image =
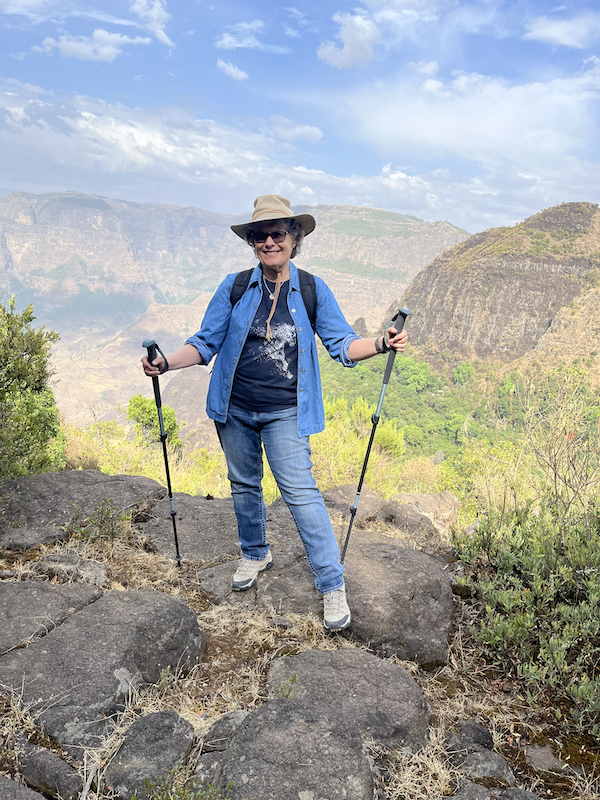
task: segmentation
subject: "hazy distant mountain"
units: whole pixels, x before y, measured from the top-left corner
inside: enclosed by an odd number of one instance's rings
[[[32,301],[38,319],[60,331],[62,339],[55,349],[58,405],[69,418],[81,421],[109,414],[116,403],[147,387],[139,369],[140,343],[147,335],[157,338],[165,350],[178,346],[185,337],[199,328],[206,305],[214,289],[226,274],[244,269],[256,263],[248,246],[230,231],[229,226],[248,217],[218,214],[196,208],[151,203],[143,204],[69,192],[37,195],[16,192],[0,199],[0,289],[16,295],[20,306]],[[297,264],[322,276],[330,285],[350,322],[356,321],[364,332],[378,328],[393,295],[402,293],[415,275],[444,250],[468,238],[468,233],[447,222],[428,223],[412,217],[376,209],[341,206],[318,206],[309,209],[317,221],[317,230],[307,239]]]

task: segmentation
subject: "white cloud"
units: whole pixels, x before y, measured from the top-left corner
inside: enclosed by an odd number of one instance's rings
[[[292,38],[301,38],[301,34],[296,30],[287,25],[288,24],[283,23],[284,34],[289,37]]]
[[[439,70],[439,64],[435,61],[430,61],[428,62],[422,61],[420,62],[409,62],[409,66],[415,70],[415,71],[425,75],[432,76],[436,74]]]
[[[297,202],[368,205],[411,214],[430,220],[447,219],[473,232],[496,225],[511,224],[543,208],[567,200],[597,200],[600,171],[598,160],[579,153],[586,144],[579,126],[587,125],[592,139],[596,132],[589,123],[600,79],[590,71],[560,85],[523,87],[519,102],[507,103],[510,87],[479,76],[456,76],[452,82],[440,82],[447,97],[395,85],[395,89],[408,91],[407,117],[393,117],[400,143],[385,144],[390,154],[380,162],[391,162],[377,172],[340,175],[306,166],[307,154],[287,144],[290,139],[318,142],[320,129],[284,118],[273,118],[263,130],[222,124],[209,119],[195,119],[179,109],[135,109],[86,97],[56,96],[35,86],[0,79],[0,151],[3,155],[3,184],[18,190],[38,192],[69,189],[134,200],[193,205],[216,211],[242,213],[260,193],[279,192]],[[409,152],[420,136],[426,136],[422,153],[442,149],[468,161],[470,169],[423,169],[418,173],[397,163],[410,164]],[[535,114],[550,130],[553,147],[547,148],[545,129],[533,129],[533,140],[524,145],[533,153],[537,136],[539,156],[525,158],[519,142]],[[492,136],[537,97],[538,106],[505,138]],[[500,108],[487,127],[476,117],[499,103]],[[550,111],[554,101],[563,95],[572,97],[571,106],[561,105],[554,118]],[[374,102],[389,101],[391,84],[374,92]],[[348,99],[336,96],[335,113],[348,113]],[[557,128],[559,115],[574,117],[562,131]],[[426,116],[416,131],[410,131],[420,111]],[[470,92],[474,105],[463,105]],[[468,141],[462,146],[460,136],[466,134]],[[448,109],[457,103],[453,118]]]
[[[323,137],[322,131],[317,127],[296,123],[284,117],[278,116],[272,116],[269,129],[275,137],[282,139],[289,142],[292,142],[298,139],[303,139],[315,143],[321,141]]]
[[[547,17],[536,17],[526,23],[527,33],[522,37],[526,39],[540,41],[552,44],[582,49],[591,45],[600,38],[600,14],[588,14],[580,17],[567,20],[552,19]]]
[[[262,33],[264,28],[264,22],[260,20],[256,20],[247,23],[243,22],[228,27],[227,31],[218,38],[215,45],[218,49],[222,49],[231,50],[240,48],[253,49],[265,52],[280,54],[286,54],[290,52],[289,48],[277,45],[265,44],[258,38],[257,34]]]
[[[384,153],[405,159],[414,155],[431,163],[450,158],[495,168],[507,162],[529,167],[556,165],[571,154],[594,153],[599,132],[596,111],[600,93],[600,65],[593,60],[587,70],[572,77],[512,86],[500,78],[477,74],[456,73],[451,80],[428,78],[422,84],[410,78],[355,88],[345,96],[335,95],[336,116],[341,114],[347,129],[354,132],[362,141]],[[314,97],[326,108],[332,103],[332,96]]]
[[[381,34],[374,22],[360,15],[353,15],[341,13],[334,14],[333,20],[340,25],[340,30],[337,36],[343,47],[338,47],[335,43],[330,41],[320,45],[317,52],[319,58],[340,69],[345,69],[357,64],[366,64],[373,56],[373,45],[380,41]]]
[[[137,37],[133,38],[120,34],[108,32],[102,29],[96,29],[91,37],[83,36],[72,36],[67,33],[60,36],[58,40],[50,37],[44,39],[41,46],[33,46],[32,50],[50,55],[57,49],[61,56],[77,58],[83,60],[111,62],[123,52],[123,48],[128,45],[150,44],[152,39],[145,37]]]
[[[235,80],[244,80],[249,78],[248,74],[240,69],[231,62],[222,59],[218,59],[217,66],[225,75]]]
[[[28,53],[24,52],[15,52],[17,53],[12,53],[11,52],[10,57],[20,61],[26,60],[25,59]]]
[[[130,0],[130,10],[139,16],[147,30],[151,32],[155,37],[159,41],[166,45],[173,47],[174,43],[170,40],[164,29],[171,17],[166,10],[166,4],[160,0]]]

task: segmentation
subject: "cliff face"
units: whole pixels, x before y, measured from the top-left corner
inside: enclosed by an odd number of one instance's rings
[[[434,353],[449,351],[464,357],[491,357],[514,360],[533,350],[552,323],[559,310],[580,296],[591,273],[600,267],[600,209],[592,203],[566,203],[540,213],[511,228],[499,228],[475,235],[437,258],[416,277],[402,302],[414,311],[410,326],[411,340]]]

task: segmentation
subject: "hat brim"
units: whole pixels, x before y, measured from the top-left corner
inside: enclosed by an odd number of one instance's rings
[[[288,216],[282,216],[280,213],[269,212],[248,223],[240,224],[231,226],[231,230],[242,239],[247,240],[247,233],[260,223],[278,220],[295,220],[300,223],[305,236],[313,232],[316,226],[316,222],[313,216],[309,214],[303,214]]]

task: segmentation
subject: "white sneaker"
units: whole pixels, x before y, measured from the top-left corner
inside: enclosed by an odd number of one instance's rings
[[[351,621],[351,613],[346,598],[345,586],[341,588],[327,593],[323,595],[324,609],[324,626],[329,630],[341,630],[349,626]]]
[[[233,590],[238,591],[244,591],[254,586],[257,581],[258,574],[262,571],[271,568],[273,562],[270,550],[266,557],[261,560],[252,560],[244,557],[240,560],[238,568],[233,576],[232,583]]]

